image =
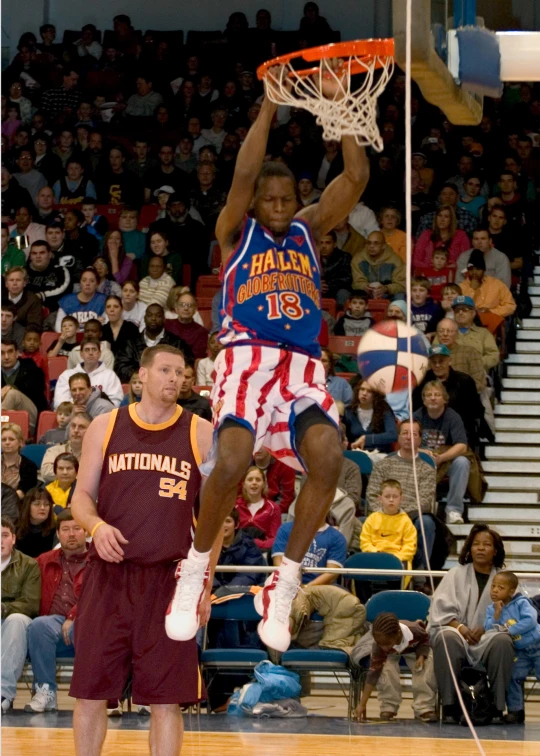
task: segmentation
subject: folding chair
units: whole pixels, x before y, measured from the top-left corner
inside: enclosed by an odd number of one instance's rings
[[[223,648],[207,649],[209,628],[205,627],[200,660],[201,670],[207,690],[208,690],[219,673],[237,674],[239,672],[251,672],[259,662],[268,659],[268,654],[264,650],[252,648]],[[215,621],[252,622],[260,622],[260,616],[254,608],[254,594],[248,593],[240,597],[213,603],[211,612],[210,623]]]

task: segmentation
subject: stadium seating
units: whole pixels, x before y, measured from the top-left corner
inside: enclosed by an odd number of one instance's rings
[[[46,431],[53,429],[58,427],[56,412],[47,410],[40,413],[37,426],[36,437],[39,440]]]
[[[29,444],[24,446],[21,450],[21,455],[32,461],[39,469],[41,466],[47,447],[45,444]]]
[[[68,358],[64,356],[56,356],[48,359],[49,375],[49,379],[52,381],[56,381],[63,371],[64,372],[67,368]]]
[[[21,410],[10,410],[2,409],[2,422],[6,417],[8,422],[14,423],[20,426],[24,439],[29,439],[29,419],[28,412]]]

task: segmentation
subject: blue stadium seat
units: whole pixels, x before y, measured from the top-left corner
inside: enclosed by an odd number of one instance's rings
[[[372,623],[378,614],[382,612],[391,612],[397,615],[400,620],[415,621],[420,620],[424,621],[427,620],[431,602],[429,597],[420,592],[412,591],[391,591],[383,591],[372,596],[368,601],[366,605],[367,621]]]
[[[380,553],[356,553],[349,557],[345,563],[344,568],[363,569],[373,569],[375,572],[363,575],[347,574],[342,575],[342,577],[356,581],[384,582],[390,579],[397,579],[380,572],[380,571],[389,569],[394,570],[399,570],[403,569],[402,564],[397,556],[392,554]]]
[[[44,444],[28,444],[21,449],[21,454],[33,462],[39,469],[41,466],[43,458],[48,447]]]
[[[201,667],[201,673],[204,677],[207,691],[218,674],[237,674],[241,672],[251,672],[259,662],[268,659],[268,655],[266,651],[260,649],[246,648],[223,648],[207,649],[207,628],[205,630],[200,661]],[[234,598],[212,605],[210,622],[219,620],[224,621],[246,622],[251,621],[260,621],[260,616],[256,611],[253,603],[254,595],[249,593],[238,598]]]

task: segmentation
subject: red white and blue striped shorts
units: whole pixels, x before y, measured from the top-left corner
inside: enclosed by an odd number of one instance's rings
[[[320,360],[307,354],[265,345],[237,345],[221,350],[215,361],[215,380],[211,396],[215,431],[226,418],[233,419],[251,430],[255,438],[254,452],[264,446],[278,459],[301,472],[305,471],[295,443],[295,421],[298,415],[309,407],[316,404],[337,427],[340,418],[334,401],[326,389],[324,368]]]

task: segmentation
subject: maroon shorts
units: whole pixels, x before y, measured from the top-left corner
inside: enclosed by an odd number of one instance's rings
[[[160,564],[153,566],[144,566],[126,562],[116,564],[97,559],[90,561],[86,569],[74,627],[75,661],[70,696],[81,699],[100,700],[120,698],[131,671],[133,679],[132,687],[134,702],[140,704],[192,704],[201,700],[204,692],[199,667],[196,641],[180,642],[169,639],[165,631],[165,614],[175,587],[174,564]]]

